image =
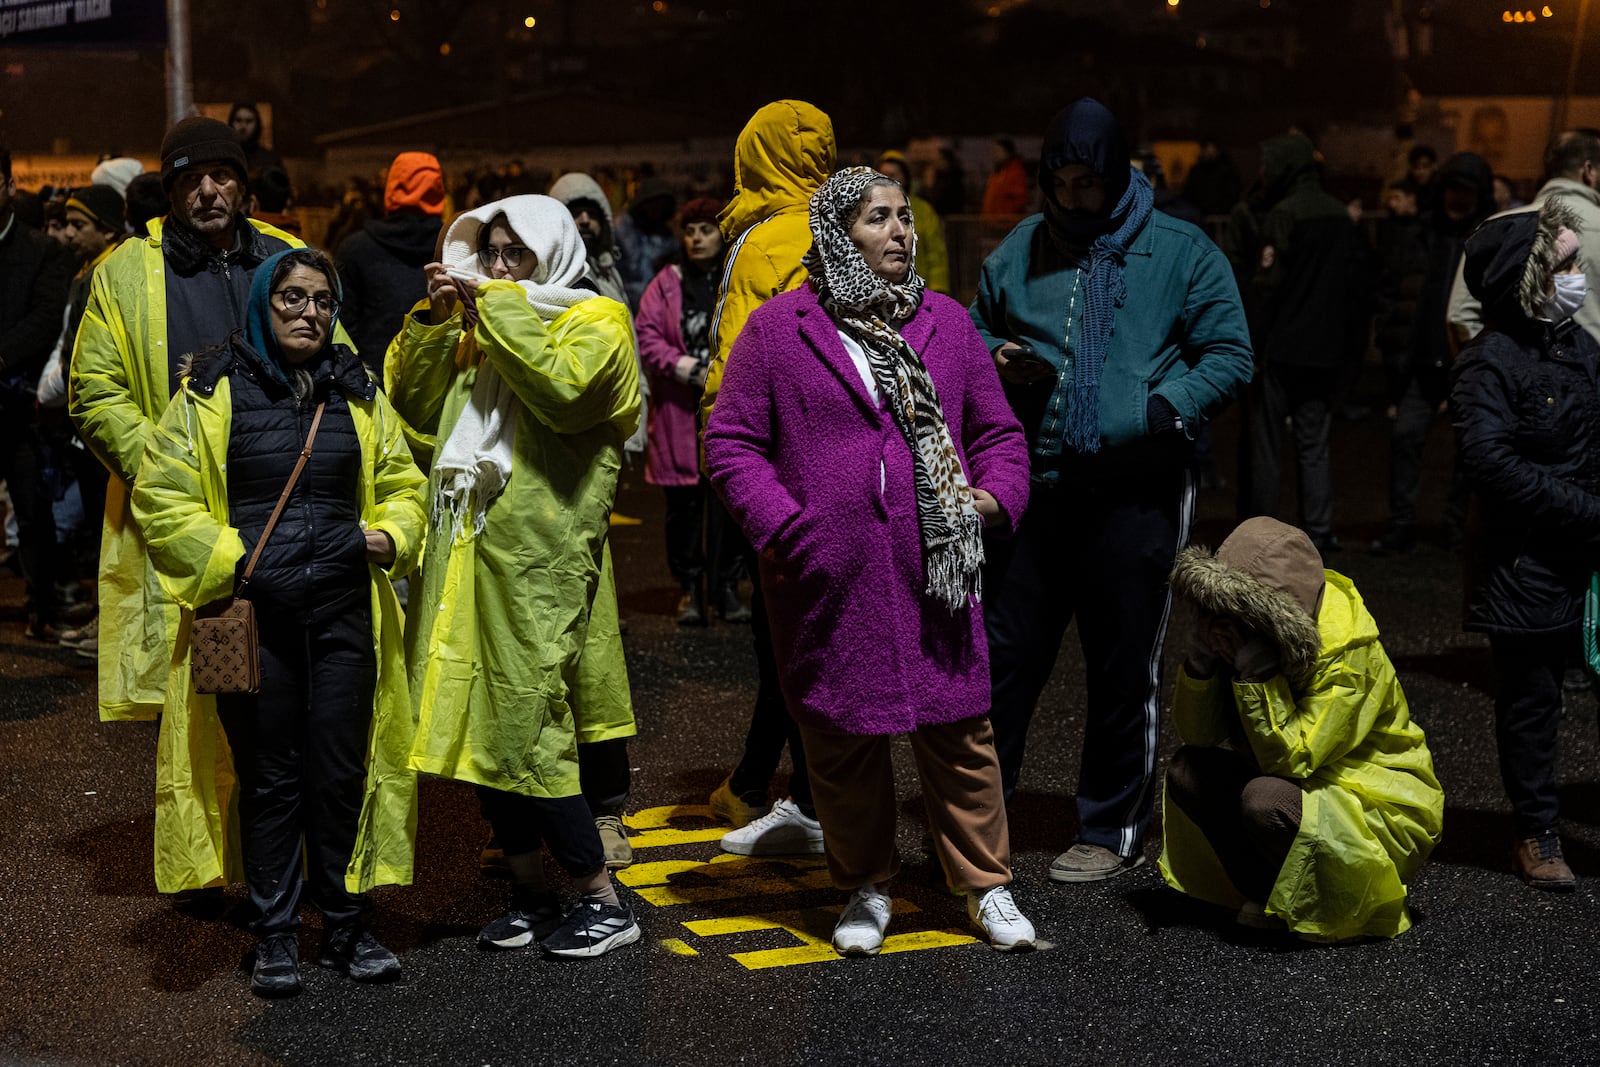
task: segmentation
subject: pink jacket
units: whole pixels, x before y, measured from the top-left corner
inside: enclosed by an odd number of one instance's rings
[[[678,360],[688,355],[682,332],[682,285],[680,268],[668,265],[652,279],[641,298],[635,323],[640,355],[649,380],[649,417],[645,476],[648,483],[668,487],[697,485],[699,481],[697,413],[700,392],[673,376]]]
[[[734,345],[705,437],[706,472],[761,557],[762,581],[782,686],[791,714],[808,725],[859,735],[900,733],[988,712],[990,685],[982,611],[976,602],[955,615],[926,594],[910,449],[890,415],[875,405],[810,283],[769,300],[751,316]],[[949,298],[929,291],[902,334],[925,361],[971,484],[994,494],[1005,515],[991,535],[1009,536],[1026,508],[1030,463],[1022,431],[1003,394],[997,372],[965,309]]]

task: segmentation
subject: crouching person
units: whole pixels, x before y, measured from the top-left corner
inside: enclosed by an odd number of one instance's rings
[[[338,275],[321,252],[294,249],[268,258],[253,277],[244,331],[194,357],[143,456],[131,505],[166,591],[183,609],[159,743],[157,805],[171,807],[165,823],[183,830],[158,843],[158,883],[178,877],[181,884],[217,884],[238,876],[229,841],[239,842],[258,938],[251,987],[260,996],[289,996],[301,991],[297,934],[303,883],[325,920],[321,962],[359,981],[398,977],[400,961],[364,928],[362,893],[373,885],[411,882],[416,803],[414,774],[406,769],[413,730],[404,659],[402,616],[390,580],[415,566],[424,537],[423,479],[402,436],[402,423],[350,348],[330,343],[338,306]],[[197,694],[191,676],[190,635],[196,609],[233,595],[255,606],[261,680],[255,693]],[[228,825],[233,791],[237,791],[238,831]]]
[[[1162,874],[1173,889],[1239,911],[1239,920],[1250,925],[1282,926],[1317,942],[1400,934],[1410,927],[1405,887],[1440,838],[1444,802],[1422,729],[1410,720],[1406,698],[1379,639],[1377,626],[1350,579],[1323,568],[1320,555],[1305,532],[1267,517],[1240,524],[1215,553],[1190,547],[1179,556],[1172,578],[1174,591],[1197,607],[1198,619],[1174,694],[1173,718],[1185,745],[1173,757],[1166,778]]]

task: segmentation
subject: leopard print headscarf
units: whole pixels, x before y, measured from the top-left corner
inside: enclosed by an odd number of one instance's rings
[[[911,318],[921,303],[924,285],[913,264],[904,282],[891,283],[872,271],[849,236],[847,222],[871,184],[897,184],[867,167],[851,167],[837,171],[810,199],[810,217],[813,245],[802,261],[825,309],[861,343],[885,405],[911,448],[914,464],[914,486],[925,567],[926,593],[939,599],[953,614],[967,605],[969,596],[981,599],[982,521],[976,510],[933,383],[920,357],[896,328]],[[914,260],[914,232],[910,251]]]

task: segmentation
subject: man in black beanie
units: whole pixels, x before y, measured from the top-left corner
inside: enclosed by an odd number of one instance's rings
[[[161,144],[161,184],[167,195],[167,214],[116,248],[93,273],[87,306],[77,334],[69,379],[69,411],[85,442],[110,471],[100,563],[101,626],[99,656],[99,706],[102,720],[153,719],[162,711],[179,610],[155,580],[144,543],[129,511],[129,494],[148,439],[177,386],[183,357],[221,342],[242,326],[254,271],[270,254],[302,243],[288,234],[244,216],[248,196],[245,154],[227,124],[200,116],[179,121]],[[200,887],[203,877],[194,885],[162,885],[163,893]]]

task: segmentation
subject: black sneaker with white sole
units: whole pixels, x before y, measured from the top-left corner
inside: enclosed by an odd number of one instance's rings
[[[478,936],[479,947],[487,949],[514,949],[524,947],[547,936],[562,925],[563,918],[558,898],[552,893],[531,893],[515,892],[508,912],[483,927]]]
[[[580,900],[557,929],[541,941],[541,947],[551,955],[564,958],[586,958],[597,957],[616,948],[639,940],[641,932],[629,909],[603,903]]]

